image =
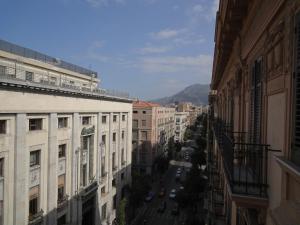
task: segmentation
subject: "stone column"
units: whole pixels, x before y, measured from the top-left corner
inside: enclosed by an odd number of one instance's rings
[[[29,179],[29,153],[26,147],[26,123],[27,121],[26,114],[16,114],[16,130],[15,151],[14,156],[15,160],[14,177],[14,217],[14,224],[23,225],[28,224],[29,208],[29,191],[28,187]]]
[[[109,133],[108,137],[109,143],[108,150],[109,150],[107,155],[108,161],[107,166],[108,164],[108,171],[107,169],[108,175],[108,191],[110,192],[112,188],[112,184],[111,180],[113,176],[112,171],[112,160],[113,144],[112,140],[113,132],[113,113],[109,113]]]
[[[58,153],[57,132],[58,123],[57,114],[55,113],[51,113],[49,117],[49,121],[48,144],[49,148],[48,149],[48,177],[47,186],[48,184],[47,190],[48,188],[47,197],[47,218],[48,224],[51,224],[56,225],[57,221],[56,206],[57,208],[57,184],[58,176],[57,178],[58,158]]]
[[[126,148],[126,177],[128,184],[132,185],[131,184],[131,174],[132,156],[132,111],[129,111],[127,115],[127,127],[126,144],[127,144]],[[152,121],[151,122],[152,124]]]
[[[72,157],[71,155],[72,161],[72,167],[71,165],[72,170],[71,193],[71,219],[70,223],[75,225],[76,224],[81,224],[81,213],[82,213],[79,209],[79,202],[78,193],[80,181],[79,178],[80,167],[79,162],[79,157],[80,151],[78,151],[80,147],[80,122],[79,113],[75,113],[73,114],[72,135]]]

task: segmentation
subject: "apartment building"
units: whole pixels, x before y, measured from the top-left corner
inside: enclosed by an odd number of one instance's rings
[[[299,104],[300,54],[300,2],[285,0],[221,0],[217,16],[215,34],[215,48],[210,99],[210,116],[209,125],[210,129],[208,154],[210,175],[210,184],[211,190],[209,200],[210,219],[212,223],[237,225],[252,224],[283,225],[300,224],[300,176],[299,123]]]
[[[186,112],[175,112],[175,136],[174,138],[175,142],[183,142],[184,138],[184,136],[186,129],[188,125],[188,119],[187,121],[188,115],[188,113]]]
[[[22,225],[49,224],[53,225],[74,224],[78,225],[111,224],[116,216],[116,209],[118,202],[125,192],[125,188],[131,181],[131,166],[132,102],[127,95],[97,88],[100,80],[95,72],[4,41],[0,41],[0,183],[0,224]]]
[[[158,104],[139,100],[133,103],[132,139],[133,155],[132,163],[134,168],[139,172],[144,173],[150,174],[153,168],[155,159],[166,151],[168,141],[174,137],[174,126],[175,108],[162,107]]]

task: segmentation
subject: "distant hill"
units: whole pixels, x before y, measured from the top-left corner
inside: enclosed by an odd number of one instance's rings
[[[190,102],[196,105],[204,105],[208,104],[208,94],[210,89],[209,84],[194,84],[192,85],[187,87],[183,90],[172,96],[152,100],[150,101],[155,102],[164,105],[177,102]]]

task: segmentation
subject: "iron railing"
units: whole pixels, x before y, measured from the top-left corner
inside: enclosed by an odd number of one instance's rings
[[[268,158],[269,145],[254,143],[247,143],[246,132],[232,132],[231,126],[222,122],[221,120],[216,120],[214,126],[214,132],[218,142],[222,158],[225,171],[233,193],[240,194],[263,197],[267,197],[267,189],[268,185],[267,180]]]
[[[7,82],[32,86],[43,87],[47,88],[81,93],[96,96],[115,97],[129,99],[129,94],[124,92],[112,90],[97,88],[92,85],[92,81],[82,82],[76,81],[76,83],[68,77],[64,75],[57,76],[51,75],[47,72],[41,73],[43,72],[37,73],[29,73],[25,70],[21,68],[15,67],[11,67],[0,65],[0,81],[3,81]]]

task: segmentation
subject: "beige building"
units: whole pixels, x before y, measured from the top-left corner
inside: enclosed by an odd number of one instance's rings
[[[183,142],[184,139],[184,135],[187,127],[189,123],[188,122],[188,112],[176,112],[175,115],[175,136],[174,138],[175,142]]]
[[[300,223],[300,171],[299,118],[300,40],[300,2],[293,0],[221,0],[216,22],[215,37],[215,49],[210,100],[210,118],[209,125],[213,133],[209,138],[209,166],[211,175],[210,215],[211,222],[221,222],[232,225],[239,224],[295,225]]]
[[[138,171],[144,173],[151,173],[155,159],[159,156],[165,153],[169,139],[173,138],[174,134],[175,108],[163,107],[157,104],[148,102],[141,101],[137,101],[133,103],[132,139],[133,155],[133,167]]]
[[[0,177],[0,224],[6,225],[49,224],[53,225],[72,224],[76,225],[111,224],[116,216],[116,209],[118,202],[124,195],[125,191],[124,187],[131,183],[131,164],[132,102],[127,96],[97,88],[99,81],[95,72],[56,59],[31,50],[16,46],[4,41],[0,41]]]

